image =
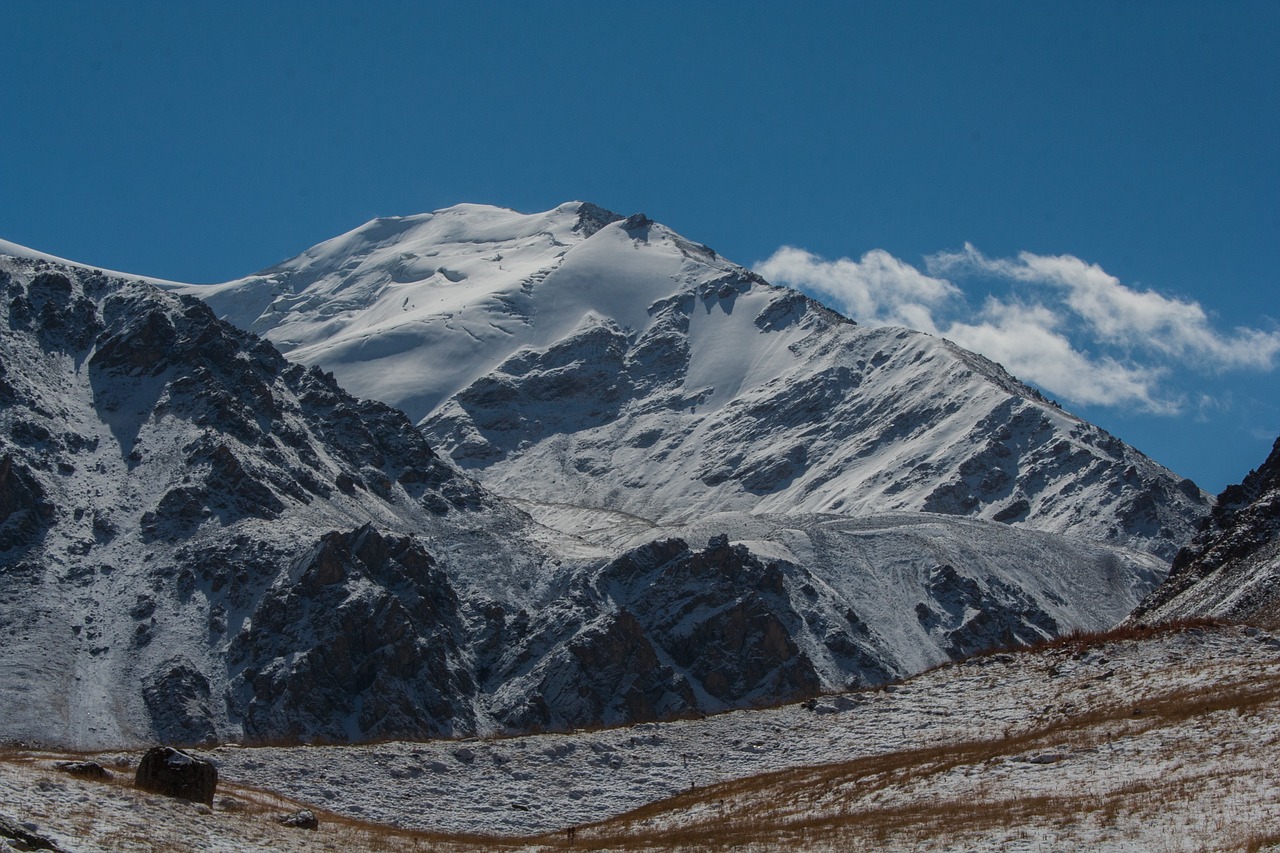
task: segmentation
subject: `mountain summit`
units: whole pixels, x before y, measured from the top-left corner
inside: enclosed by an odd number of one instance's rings
[[[1065,412],[992,362],[941,339],[907,329],[862,327],[793,290],[782,289],[640,214],[625,219],[594,205],[575,202],[533,215],[467,204],[419,216],[375,220],[255,276],[220,286],[187,288],[229,321],[264,335],[293,358],[332,371],[344,387],[402,409],[422,424],[433,443],[496,492],[536,503],[530,510],[550,525],[577,530],[581,519],[555,505],[623,512],[656,524],[685,521],[719,511],[859,515],[890,511],[922,511],[987,519],[1039,530],[1071,534],[1172,557],[1209,505],[1208,496],[1104,431]]]

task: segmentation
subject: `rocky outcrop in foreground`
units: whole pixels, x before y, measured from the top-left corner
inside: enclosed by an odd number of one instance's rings
[[[154,747],[142,755],[135,776],[135,786],[140,789],[205,805],[212,807],[218,779],[217,769],[212,763],[171,747]]]

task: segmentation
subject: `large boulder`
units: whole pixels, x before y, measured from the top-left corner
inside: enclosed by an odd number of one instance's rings
[[[217,782],[217,771],[213,764],[171,747],[153,747],[144,754],[139,764],[134,785],[140,789],[204,804],[211,807]]]

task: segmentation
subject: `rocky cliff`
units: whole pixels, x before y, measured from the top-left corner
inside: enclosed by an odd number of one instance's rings
[[[1133,619],[1149,622],[1200,616],[1255,620],[1273,624],[1280,618],[1280,440],[1260,467],[1250,472],[1241,483],[1227,487],[1219,496],[1212,512],[1204,518],[1191,543],[1176,555],[1169,577],[1135,611]]]

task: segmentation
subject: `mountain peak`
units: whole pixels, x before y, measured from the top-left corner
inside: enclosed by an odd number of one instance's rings
[[[605,226],[624,218],[619,215],[589,202],[580,203],[570,203],[577,205],[578,224],[574,229],[581,232],[584,236],[589,237]]]
[[[908,510],[970,515],[1057,532],[1073,531],[1172,557],[1207,504],[1207,497],[1113,437],[1061,410],[984,358],[910,329],[857,327],[798,292],[780,288],[638,213],[625,218],[588,202],[569,202],[533,215],[482,205],[462,205],[401,220],[371,223],[287,261],[267,276],[213,289],[191,288],[225,318],[262,334],[299,360],[331,369],[343,385],[407,411],[452,458],[499,492],[555,502],[565,490],[596,509],[624,511],[656,522],[719,511],[850,513]]]

